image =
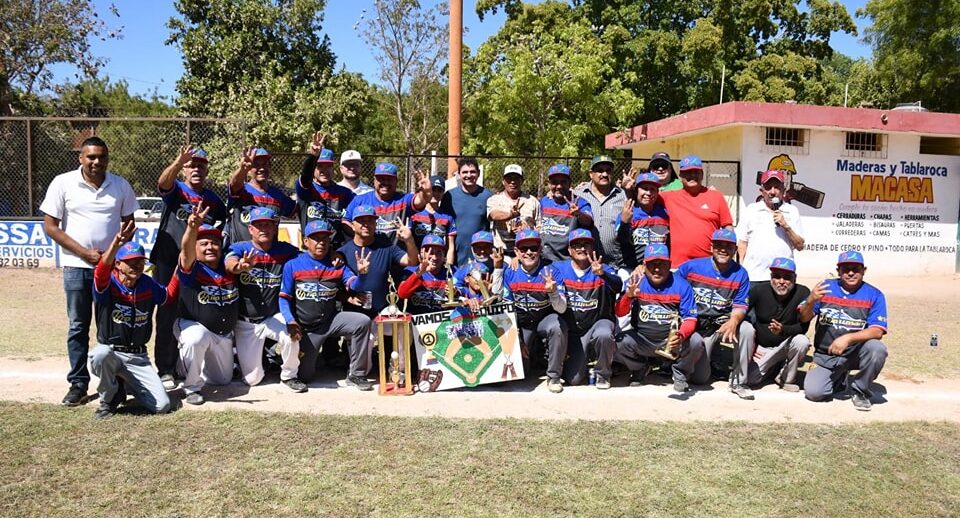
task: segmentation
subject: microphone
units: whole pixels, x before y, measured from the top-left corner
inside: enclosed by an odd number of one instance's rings
[[[781,199],[775,196],[770,198],[770,204],[773,211],[775,211],[779,210],[783,203]],[[780,224],[778,223],[775,223],[779,228]]]

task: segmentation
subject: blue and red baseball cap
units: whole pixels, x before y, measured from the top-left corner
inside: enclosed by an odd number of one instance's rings
[[[431,246],[443,248],[446,247],[443,238],[434,234],[427,234],[423,239],[421,244],[421,248]]]
[[[134,242],[126,242],[118,250],[115,257],[116,259],[121,261],[137,259],[146,259],[145,251],[142,245]]]
[[[202,149],[198,148],[192,151],[191,156],[191,160],[194,160],[204,162],[208,162],[208,155],[206,151]]]
[[[725,228],[721,228],[713,232],[711,237],[711,241],[715,241],[728,242],[736,244],[737,242],[737,238],[735,232],[731,230]]]
[[[640,184],[645,183],[654,184],[658,189],[660,186],[659,176],[657,178],[656,174],[647,172],[648,173],[643,173],[638,176],[635,181],[635,185],[639,186]]]
[[[275,222],[279,219],[273,209],[269,207],[255,207],[249,211],[249,222],[252,223],[258,221],[271,221]]]
[[[784,257],[776,257],[772,262],[769,268],[772,270],[781,270],[796,273],[796,265],[794,260],[790,258]]]
[[[698,170],[703,171],[703,166],[702,161],[699,156],[695,155],[689,155],[681,159],[679,169],[681,171]]]
[[[535,242],[539,244],[543,241],[540,234],[538,231],[530,229],[524,229],[517,232],[515,240],[515,244],[519,245],[524,242]]]
[[[589,230],[585,229],[574,229],[568,236],[568,244],[571,244],[576,241],[587,240],[593,243],[594,239],[593,236]]]
[[[334,156],[334,151],[330,149],[322,148],[318,156],[317,163],[335,163]]]
[[[396,165],[389,163],[383,162],[385,163],[377,163],[374,172],[374,176],[386,176],[397,177],[398,173],[398,169]]]
[[[548,178],[552,176],[559,175],[570,177],[571,174],[569,166],[565,164],[556,164],[549,167],[547,174]]]
[[[656,260],[663,260],[670,261],[670,255],[668,247],[666,244],[659,243],[649,244],[644,248],[644,263]]]
[[[221,230],[211,225],[206,224],[202,224],[198,230],[198,239],[222,239],[222,234]]]
[[[374,217],[378,216],[374,207],[367,205],[360,205],[353,209],[352,217],[351,221],[355,221],[360,218],[373,216]]]
[[[478,231],[471,236],[471,246],[476,244],[485,243],[493,244],[494,241],[492,233],[488,231]]]
[[[323,234],[332,235],[334,231],[330,224],[327,221],[320,219],[308,222],[304,229],[304,236],[311,236],[315,234]]]
[[[267,149],[260,147],[256,147],[258,148],[254,148],[253,153],[254,159],[259,158],[269,158],[272,156]]]
[[[863,255],[859,251],[853,250],[846,250],[839,255],[837,263],[838,265],[851,263],[864,265],[864,260]]]

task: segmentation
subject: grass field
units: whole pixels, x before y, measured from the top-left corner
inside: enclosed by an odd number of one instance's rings
[[[182,412],[156,417],[118,416],[103,422],[92,421],[89,407],[81,410],[45,405],[0,403],[0,494],[0,512],[3,516],[126,515],[246,516],[279,515],[521,516],[571,515],[950,516],[960,507],[960,430],[951,423],[874,424],[859,426],[568,422],[365,417],[327,417],[246,412]]]

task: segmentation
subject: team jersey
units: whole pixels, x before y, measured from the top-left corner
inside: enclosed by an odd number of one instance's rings
[[[560,296],[566,298],[566,293],[560,279],[560,275],[555,267],[542,261],[533,272],[527,272],[519,263],[516,269],[510,267],[504,268],[504,292],[505,300],[513,303],[516,313],[517,322],[521,327],[530,328],[535,328],[539,322],[553,312],[549,295],[545,288],[545,272],[549,271],[552,277],[557,283],[557,291]]]
[[[146,274],[140,276],[133,288],[128,288],[121,283],[112,265],[108,265],[100,261],[94,272],[94,297],[97,329],[97,342],[103,344],[125,346],[145,346],[152,334],[152,314],[156,306],[174,302],[178,294],[178,283],[175,279],[166,287],[159,284]]]
[[[693,289],[684,279],[672,273],[669,279],[659,288],[653,286],[645,275],[637,290],[630,309],[631,322],[633,329],[653,343],[658,344],[664,344],[668,338],[672,322],[678,318],[683,322],[691,322],[691,327],[696,320],[698,315]]]
[[[303,252],[284,265],[280,294],[281,300],[279,309],[288,323],[296,321],[306,330],[318,329],[329,323],[337,312],[337,303],[338,295],[342,289],[355,289],[360,279],[349,266],[334,267],[328,256],[319,260],[314,258],[307,252]]]
[[[356,256],[362,251],[369,254],[369,274],[360,280],[355,290],[369,292],[372,296],[372,307],[368,309],[346,303],[344,309],[350,311],[360,312],[372,317],[381,310],[387,306],[387,294],[389,285],[387,275],[391,276],[396,286],[403,274],[402,262],[406,256],[406,252],[383,235],[376,235],[374,242],[367,246],[357,245],[354,240],[349,240],[338,250],[343,256],[348,266],[355,271],[357,267]]]
[[[749,304],[749,292],[750,284],[747,272],[738,263],[731,261],[730,266],[726,272],[720,273],[714,265],[712,257],[688,260],[677,269],[676,274],[688,282],[693,290],[697,307],[698,319],[703,327],[708,322],[714,322],[718,317],[727,316],[734,310],[746,312]]]
[[[613,269],[607,265],[603,265],[604,274],[600,276],[595,275],[589,266],[581,276],[574,270],[572,260],[567,260],[562,262],[553,264],[556,270],[558,283],[564,287],[567,297],[567,310],[564,315],[567,320],[571,332],[582,335],[588,331],[599,320],[614,320],[613,309],[614,299],[620,292],[622,288],[622,282]]]
[[[180,286],[180,297],[179,316],[200,323],[210,331],[223,336],[229,335],[235,328],[238,316],[239,302],[239,292],[235,277],[226,272],[222,262],[214,270],[198,260],[189,271],[178,270]]]
[[[240,302],[239,315],[251,319],[263,319],[276,314],[279,310],[278,300],[284,264],[297,256],[300,252],[297,248],[285,242],[278,241],[273,244],[268,252],[255,247],[250,241],[244,241],[230,246],[224,259],[234,256],[238,259],[251,250],[255,253],[252,260],[253,264],[251,269],[236,276],[239,283]]]
[[[236,194],[230,194],[228,198],[229,220],[226,227],[225,239],[226,243],[236,243],[250,240],[251,236],[248,229],[249,221],[249,211],[256,207],[268,207],[281,217],[292,217],[295,213],[296,205],[292,199],[276,186],[268,186],[267,191],[261,191],[248,182],[243,184],[243,190]]]
[[[378,216],[376,232],[393,239],[399,226],[403,224],[405,218],[409,217],[414,213],[413,206],[414,194],[395,192],[392,198],[387,201],[380,200],[375,191],[356,196],[348,205],[343,219],[348,222],[352,221],[353,211],[356,207],[365,205],[373,207]]]
[[[555,263],[569,259],[568,245],[567,241],[570,231],[580,227],[577,217],[571,214],[568,202],[556,203],[552,196],[545,196],[540,200],[541,212],[540,232],[542,240],[542,254],[544,258]],[[590,204],[584,198],[577,197],[576,201],[578,208],[581,212],[593,215]]]
[[[166,261],[168,263],[174,263],[179,253],[181,241],[186,228],[186,222],[192,211],[192,207],[197,206],[202,200],[204,207],[211,207],[203,223],[213,225],[217,222],[224,222],[227,218],[226,208],[216,193],[206,188],[200,193],[195,192],[184,182],[177,180],[168,192],[159,192],[164,202],[164,209],[161,217],[155,242],[151,252],[150,262]]]
[[[412,215],[409,225],[418,248],[420,248],[424,237],[429,234],[434,234],[443,239],[446,244],[448,241],[448,236],[456,237],[457,233],[455,220],[452,216],[438,212],[430,212],[426,209]]]
[[[853,293],[846,293],[837,278],[826,281],[828,290],[824,297],[814,305],[814,311],[818,316],[814,340],[816,352],[829,355],[828,350],[833,341],[839,336],[871,327],[878,327],[886,333],[888,324],[885,297],[882,292],[868,283],[864,283]],[[850,346],[844,351],[843,356],[850,355],[855,348]]]
[[[408,300],[406,312],[413,314],[421,314],[442,311],[446,309],[442,306],[448,299],[446,290],[447,282],[447,272],[442,268],[435,274],[429,271],[423,272],[419,276],[415,274],[419,267],[408,267],[404,270],[408,276],[400,285],[397,290],[400,297]]]
[[[315,181],[311,182],[309,187],[304,187],[299,179],[296,183],[297,201],[302,235],[304,228],[309,222],[320,219],[327,221],[335,231],[331,239],[334,249],[342,244],[345,238],[342,228],[346,209],[355,197],[354,193],[349,189],[337,184],[325,186]]]
[[[665,208],[655,204],[649,213],[641,207],[634,207],[632,216],[628,222],[622,222],[622,212],[616,219],[616,233],[623,257],[624,263],[628,268],[632,269],[644,262],[644,248],[650,244],[669,244],[669,217]]]

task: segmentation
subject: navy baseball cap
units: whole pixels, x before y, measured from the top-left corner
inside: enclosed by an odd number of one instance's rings
[[[253,151],[254,158],[270,158],[271,156],[270,152],[266,149],[261,147],[256,147]]]
[[[576,229],[569,233],[568,240],[568,244],[572,244],[574,241],[585,240],[592,242],[595,241],[590,231],[586,229]]]
[[[524,229],[517,232],[515,240],[515,244],[519,245],[523,242],[532,242],[541,243],[542,239],[540,234],[538,231],[530,229]]]
[[[427,234],[423,239],[421,244],[421,248],[432,246],[444,248],[445,244],[443,238],[434,234]]]
[[[666,244],[659,243],[649,244],[644,248],[644,263],[656,260],[663,260],[670,261],[670,257],[669,250]]]
[[[360,205],[353,210],[352,217],[351,221],[355,221],[362,217],[369,217],[371,216],[376,217],[378,216],[373,206],[365,205]]]
[[[311,236],[315,234],[325,234],[330,235],[334,233],[333,229],[327,221],[323,220],[313,220],[306,225],[304,229],[304,236]]]
[[[397,166],[391,163],[379,163],[375,165],[374,176],[388,176],[397,177],[398,173],[398,169]]]
[[[863,255],[859,251],[853,250],[846,250],[839,255],[837,263],[838,264],[854,263],[864,265],[864,260]]]
[[[134,242],[126,242],[117,251],[115,258],[122,261],[136,259],[146,259],[145,251],[142,245]]]
[[[673,166],[670,156],[665,152],[657,152],[652,155],[650,160],[648,164],[648,169],[653,169],[656,164],[661,163],[665,165],[672,170]]]
[[[221,230],[211,225],[206,224],[202,224],[198,230],[198,239],[222,239],[222,234]]]
[[[565,176],[569,177],[571,173],[569,167],[565,164],[556,164],[551,166],[548,170],[548,177],[559,175]]]
[[[796,265],[794,260],[790,258],[784,257],[776,257],[772,262],[769,268],[772,270],[774,269],[787,271],[795,273],[796,271]]]
[[[681,171],[698,170],[703,171],[703,166],[702,161],[699,156],[695,155],[688,155],[681,160],[679,170]]]
[[[335,163],[334,157],[334,153],[332,149],[322,148],[318,156],[317,163]]]
[[[717,241],[728,242],[736,244],[737,242],[737,238],[734,231],[725,228],[721,228],[713,232],[711,239],[713,241]]]
[[[477,244],[482,243],[486,243],[493,244],[494,241],[492,233],[488,231],[478,231],[472,235],[471,240],[471,246]]]
[[[191,160],[195,160],[204,162],[208,162],[208,155],[206,151],[198,148],[193,150],[191,154]]]
[[[635,183],[638,187],[642,183],[648,183],[655,184],[659,189],[660,183],[659,177],[652,173],[642,173],[636,178]]]
[[[430,177],[430,183],[432,188],[440,188],[445,189],[445,180],[443,177],[436,175]]]
[[[277,216],[273,209],[266,207],[255,207],[249,211],[249,222],[252,223],[258,221],[277,221]]]

